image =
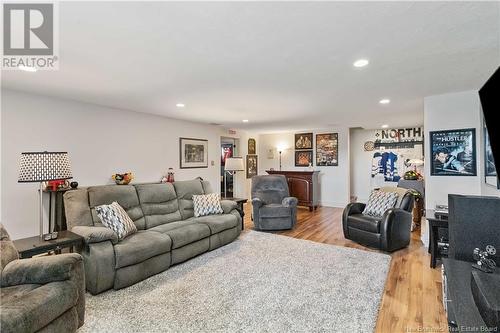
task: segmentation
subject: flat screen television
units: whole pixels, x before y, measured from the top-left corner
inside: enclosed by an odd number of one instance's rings
[[[497,170],[497,176],[500,181],[500,66],[479,91],[479,94],[483,112],[485,123],[488,133],[493,156]]]

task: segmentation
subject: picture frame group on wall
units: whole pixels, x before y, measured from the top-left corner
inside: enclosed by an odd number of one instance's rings
[[[295,159],[295,167],[307,167],[312,166],[313,162],[313,133],[296,133],[294,137]]]
[[[477,176],[476,139],[476,132],[475,128],[462,129],[435,131],[430,131],[431,174],[431,176]]]
[[[196,168],[208,168],[208,140],[204,139],[186,138],[179,138],[180,166],[181,169]]]
[[[316,134],[316,166],[338,166],[338,133],[325,133],[323,134]]]

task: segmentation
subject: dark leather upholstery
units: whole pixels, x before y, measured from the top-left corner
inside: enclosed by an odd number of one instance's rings
[[[342,221],[343,227],[344,237],[369,247],[377,248],[384,251],[391,252],[408,246],[410,241],[410,233],[412,218],[412,211],[414,203],[414,197],[410,192],[406,192],[398,202],[395,207],[387,210],[382,217],[378,218],[373,217],[362,214],[366,204],[360,203],[349,203],[344,210]]]

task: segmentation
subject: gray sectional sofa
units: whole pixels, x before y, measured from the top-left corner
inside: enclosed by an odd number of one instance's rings
[[[89,292],[96,294],[112,288],[117,289],[129,286],[157,273],[164,271],[174,264],[180,263],[205,252],[218,248],[235,240],[241,232],[241,218],[235,202],[222,200],[223,214],[194,218],[192,196],[196,194],[212,193],[211,184],[200,179],[189,181],[181,181],[170,184],[107,185],[82,188],[66,192],[64,196],[65,208],[68,229],[82,236],[85,240],[85,246],[81,253],[84,259],[86,287]],[[138,231],[119,242],[115,233],[110,229],[104,227],[97,216],[94,207],[111,203],[116,200],[126,211],[137,227]]]

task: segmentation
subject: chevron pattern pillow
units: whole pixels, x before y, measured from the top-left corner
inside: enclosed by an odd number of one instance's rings
[[[104,226],[114,231],[117,235],[119,240],[123,239],[129,235],[137,232],[137,228],[126,212],[117,202],[113,202],[112,204],[108,205],[103,205],[95,207],[97,215],[100,219]]]
[[[387,209],[394,207],[397,201],[398,197],[398,193],[394,192],[387,192],[376,190],[371,192],[368,202],[362,214],[376,217],[380,217],[384,214]]]
[[[196,217],[215,214],[222,214],[223,210],[221,206],[219,194],[215,193],[203,195],[193,195],[194,215]]]

